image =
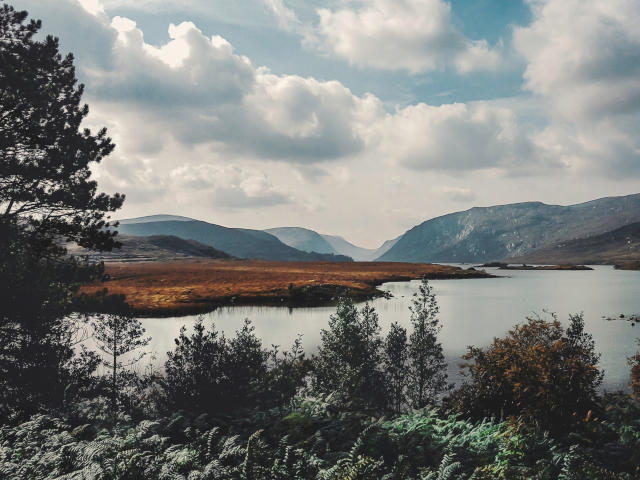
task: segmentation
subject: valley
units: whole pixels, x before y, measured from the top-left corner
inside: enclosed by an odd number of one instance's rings
[[[189,251],[195,251],[193,256],[218,258],[219,254],[207,253],[203,247],[207,246],[234,258],[302,262],[310,261],[347,262],[356,261],[469,263],[496,262],[555,265],[566,264],[616,264],[640,261],[640,194],[615,197],[607,197],[569,206],[551,205],[540,202],[529,202],[473,208],[429,219],[375,248],[363,248],[338,235],[326,235],[304,227],[279,227],[262,230],[247,228],[228,227],[177,215],[157,215],[121,220],[117,231],[126,237],[174,237],[171,241],[162,240],[163,252],[157,252],[159,258],[182,257]],[[125,256],[151,259],[151,247],[141,244],[142,248]],[[189,241],[191,246],[177,245],[175,237]],[[118,253],[97,256],[111,261]],[[200,245],[194,250],[193,241]]]

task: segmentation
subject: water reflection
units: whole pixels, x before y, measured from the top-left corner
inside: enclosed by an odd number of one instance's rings
[[[587,330],[593,334],[598,349],[602,354],[601,366],[606,371],[604,387],[609,390],[626,389],[629,377],[627,358],[637,350],[636,338],[640,336],[640,325],[635,327],[624,321],[606,321],[601,317],[640,313],[640,271],[619,271],[607,266],[596,266],[594,271],[508,271],[508,277],[493,279],[432,280],[440,307],[440,316],[443,326],[440,336],[449,365],[449,375],[456,382],[460,381],[458,364],[468,345],[486,346],[494,337],[503,335],[515,324],[534,314],[544,315],[544,311],[555,312],[565,324],[569,314],[583,312]],[[303,334],[304,351],[314,352],[320,340],[320,330],[326,327],[329,316],[334,312],[334,307],[301,308],[291,309],[284,307],[247,307],[238,306],[221,308],[204,316],[206,322],[214,322],[218,329],[231,336],[245,318],[251,319],[265,345],[277,344],[286,349],[299,333]],[[382,287],[394,296],[390,299],[377,299],[372,302],[379,313],[384,334],[394,320],[409,327],[409,307],[411,296],[417,289],[419,281],[387,283]],[[174,339],[183,325],[190,327],[196,320],[196,315],[176,318],[144,319],[143,324],[153,339],[149,349],[155,353],[155,363],[160,366],[166,358],[166,351],[173,349]],[[493,271],[500,276],[505,272]]]

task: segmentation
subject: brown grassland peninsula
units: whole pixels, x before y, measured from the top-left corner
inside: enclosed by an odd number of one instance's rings
[[[109,294],[124,294],[136,314],[143,316],[168,316],[209,311],[219,306],[230,305],[265,305],[314,306],[330,304],[341,294],[347,294],[353,298],[362,300],[385,295],[376,286],[389,281],[403,281],[425,277],[433,279],[484,278],[493,276],[481,270],[467,269],[444,265],[390,262],[276,262],[249,260],[186,259],[178,261],[153,262],[107,263],[105,267],[105,281],[83,285],[78,294],[90,296],[107,289]],[[100,310],[99,304],[92,305],[89,301],[89,308]]]

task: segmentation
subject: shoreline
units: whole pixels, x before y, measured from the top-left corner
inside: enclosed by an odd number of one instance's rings
[[[141,317],[169,317],[211,312],[220,307],[235,306],[279,306],[293,308],[325,306],[334,304],[338,296],[347,295],[359,302],[387,295],[378,286],[386,282],[415,280],[424,277],[431,279],[499,278],[482,270],[467,270],[457,267],[433,264],[422,264],[387,262],[270,262],[254,260],[218,260],[187,259],[178,261],[107,263],[105,269],[108,280],[82,286],[77,294],[83,298],[85,312],[102,313],[99,303],[92,303],[91,296],[107,288],[109,294],[124,294],[135,315]]]
[[[550,271],[587,271],[594,269],[590,267],[582,264],[577,265],[571,264],[530,265],[525,263],[521,264],[517,264],[501,262],[490,262],[480,265],[476,265],[476,268],[482,268],[493,267],[499,270],[527,270]]]

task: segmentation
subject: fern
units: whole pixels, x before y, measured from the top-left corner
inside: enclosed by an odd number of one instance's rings
[[[454,453],[446,453],[443,457],[441,462],[437,471],[421,476],[421,480],[463,480],[463,476],[459,475],[462,469],[462,465],[459,461],[454,461],[455,457]]]

